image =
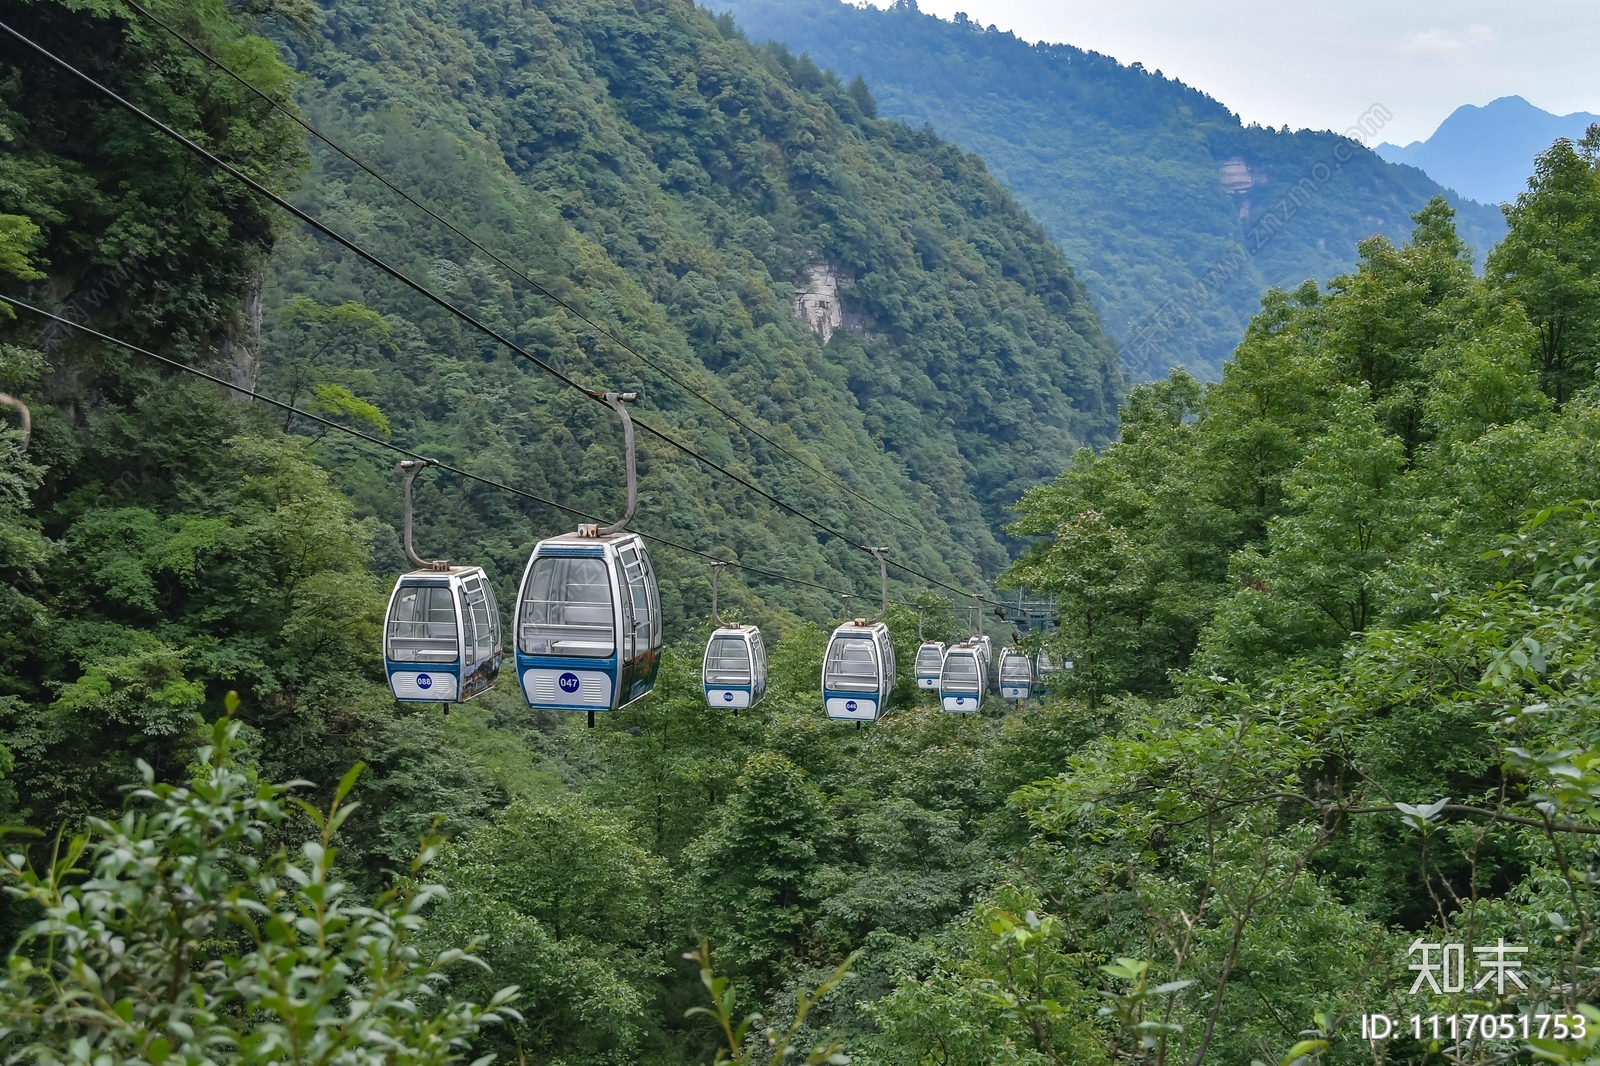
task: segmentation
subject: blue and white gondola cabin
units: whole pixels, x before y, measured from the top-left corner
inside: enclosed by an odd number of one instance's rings
[[[520,687],[530,708],[595,712],[617,710],[652,691],[660,665],[662,638],[661,608],[654,571],[640,536],[630,533],[603,534],[591,526],[537,543],[523,576],[515,611],[516,663]]]
[[[703,679],[705,699],[709,707],[739,710],[754,706],[763,697],[767,683],[767,658],[760,631],[756,626],[724,626],[715,630],[709,638],[703,661]]]
[[[941,706],[944,711],[955,713],[976,713],[981,710],[982,701],[987,687],[987,664],[981,645],[976,641],[966,641],[950,646],[944,657],[939,684]]]
[[[483,569],[476,567],[450,567],[443,569],[423,569],[401,575],[389,600],[384,632],[385,663],[392,694],[398,702],[462,703],[491,687],[498,674],[503,657],[500,616],[491,585]]]
[[[919,689],[930,690],[938,689],[946,646],[941,642],[925,641],[919,647],[914,664],[914,675]]]
[[[829,643],[823,664],[822,690],[825,712],[829,719],[845,721],[876,721],[881,717],[894,686],[896,677],[895,653],[888,628],[883,622],[869,623],[863,618],[836,628]]]
[[[1012,701],[1024,701],[1030,698],[1033,685],[1033,669],[1030,659],[1023,651],[1013,648],[1006,648],[1001,651],[999,667],[999,681],[1002,698]]]

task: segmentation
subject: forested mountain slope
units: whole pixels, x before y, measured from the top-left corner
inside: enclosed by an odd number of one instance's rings
[[[12,953],[0,975],[0,1053],[20,1060],[257,1063],[296,1039],[325,1060],[607,1066],[750,1060],[703,1014],[709,982],[686,956],[702,933],[731,989],[716,1006],[787,1029],[801,990],[848,968],[797,1037],[809,1060],[892,1066],[1083,1063],[1532,1062],[1540,1019],[1565,1019],[1536,1049],[1543,1060],[1585,1062],[1600,1044],[1595,836],[1600,835],[1600,514],[1592,500],[1600,468],[1600,135],[1546,151],[1483,275],[1475,275],[1446,202],[1429,201],[1402,242],[1369,239],[1354,271],[1271,296],[1218,382],[1179,373],[1130,391],[1110,444],[1079,450],[1013,512],[1028,548],[996,581],[1055,595],[1060,625],[1047,647],[1077,664],[1035,700],[946,715],[909,676],[920,619],[899,604],[888,615],[901,666],[886,718],[857,729],[824,718],[817,689],[832,593],[745,577],[724,595],[773,638],[771,689],[738,717],[705,705],[699,666],[708,619],[704,570],[660,549],[669,641],[655,693],[599,720],[529,711],[512,683],[453,708],[394,703],[381,679],[378,624],[396,560],[393,457],[68,327],[46,329],[25,300],[430,454],[608,515],[620,505],[615,423],[386,281],[5,34],[0,60],[0,388],[32,406],[32,439],[0,415],[0,816],[20,829],[0,858],[0,928]],[[944,497],[926,469],[997,485],[1110,414],[1046,388],[1106,357],[1064,263],[966,155],[865,113],[873,101],[779,50],[755,51],[688,5],[573,4],[530,7],[344,11],[178,4],[160,11],[283,103],[295,100],[537,272],[546,287],[729,404],[750,405],[801,454],[833,462],[877,503],[920,507],[927,535],[868,527],[938,574],[972,566],[934,520],[981,558],[992,499]],[[562,368],[597,384],[647,384],[646,419],[835,522],[865,524],[871,508],[759,448],[639,371],[627,353],[434,230],[380,207],[374,190],[139,14],[112,1],[96,10],[3,2],[0,16],[275,189],[285,190]],[[641,526],[861,593],[865,558],[646,439]],[[530,541],[572,520],[433,475],[421,491],[423,551],[485,561],[505,590]],[[828,346],[796,321],[783,278],[818,261],[854,271],[859,299]],[[911,370],[952,350],[970,376],[917,424],[926,452],[877,450],[874,432],[908,425],[876,390],[925,388]],[[1451,945],[1464,968],[1510,948],[1520,982],[1410,994],[1418,944]],[[996,412],[1003,358],[1043,409],[983,449],[961,442]],[[1429,1013],[1495,1026],[1449,1045],[1421,1034]],[[927,636],[956,637],[957,615],[928,599]],[[487,1026],[474,1008],[510,985],[519,998]],[[1374,1043],[1359,1015],[1419,1020]],[[294,44],[300,80],[262,30]]]
[[[1245,127],[1221,102],[1155,71],[1067,45],[1035,45],[967,21],[947,22],[919,12],[913,0],[882,9],[830,0],[724,0],[713,7],[729,11],[753,41],[779,40],[848,78],[863,76],[885,115],[933,130],[979,155],[1047,229],[1082,274],[1113,337],[1131,349],[1134,376],[1161,376],[1169,366],[1185,365],[1200,379],[1216,377],[1269,286],[1292,288],[1308,278],[1328,278],[1354,265],[1359,241],[1376,233],[1403,240],[1412,214],[1443,188],[1415,170],[1391,165],[1365,149],[1327,133]],[[1497,209],[1455,199],[1463,235],[1481,258],[1505,229]],[[1349,124],[1369,136],[1381,128],[1381,117],[1350,115]],[[1156,316],[1171,299],[1183,312],[1167,310],[1162,329]]]
[[[580,377],[634,387],[699,450],[737,463],[787,501],[896,547],[906,561],[967,580],[1004,563],[995,533],[1022,487],[1049,477],[1078,444],[1105,440],[1114,421],[1114,357],[1069,266],[975,159],[924,133],[866,115],[841,85],[781,51],[756,51],[687,7],[565,3],[413,9],[400,2],[331,6],[318,47],[301,49],[308,114],[475,227],[484,243],[619,328],[619,336],[799,445],[822,467],[931,532],[926,536],[888,519],[749,436],[454,239],[402,209],[343,161],[315,148],[304,201]],[[449,444],[453,454],[524,473],[524,487],[603,510],[615,496],[594,464],[577,460],[594,441],[612,449],[616,431],[570,395],[540,394],[550,383],[432,317],[322,242],[299,242],[279,256],[267,290],[269,307],[303,295],[327,305],[355,297],[407,321],[391,343],[374,345],[377,399],[405,439]],[[819,547],[805,525],[773,516],[736,486],[714,483],[646,437],[643,527],[775,562],[792,559],[817,576],[860,564],[842,546]],[[264,379],[276,387],[301,356],[286,321],[269,315]],[[796,317],[795,285],[826,301],[827,343]],[[527,532],[488,522],[502,568],[527,549]],[[456,367],[447,383],[428,360]]]
[[[975,159],[930,135],[870,115],[872,102],[780,49],[757,50],[688,3],[415,6],[390,5],[167,11],[168,16],[285,104],[296,94],[311,117],[537,280],[546,296],[394,198],[130,8],[83,14],[50,4],[6,8],[17,27],[552,365],[592,387],[640,388],[639,420],[686,444],[704,463],[640,431],[641,531],[782,576],[737,571],[724,582],[724,601],[781,636],[840,614],[839,592],[876,595],[877,569],[857,544],[890,544],[894,560],[974,591],[1005,564],[1006,506],[1115,429],[1115,358],[1068,263]],[[0,697],[17,821],[49,827],[115,806],[140,757],[165,775],[188,758],[188,730],[236,688],[266,772],[326,781],[326,767],[366,759],[382,820],[350,857],[375,864],[403,854],[432,813],[481,816],[506,780],[395,707],[382,684],[375,623],[400,557],[396,457],[25,312],[4,317],[4,383],[36,411],[26,462],[8,444]],[[14,39],[6,38],[1,269],[18,298],[500,483],[609,518],[623,507],[620,431],[612,414],[278,210]],[[506,605],[534,541],[574,526],[574,517],[486,486],[428,473],[418,488],[418,547],[430,556],[485,565]],[[657,546],[667,633],[690,641],[711,600],[706,562]],[[784,446],[786,455],[648,368],[624,343]],[[710,469],[710,462],[752,481],[820,526]],[[303,70],[295,76],[258,31],[273,33]],[[795,285],[810,286],[815,323],[798,317]],[[896,571],[895,594],[914,598],[928,588]]]

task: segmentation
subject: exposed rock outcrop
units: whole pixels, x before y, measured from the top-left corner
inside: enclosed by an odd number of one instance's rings
[[[809,267],[807,285],[796,293],[795,314],[821,337],[824,344],[828,343],[835,331],[844,325],[845,317],[841,299],[841,290],[848,288],[852,279],[824,263]]]

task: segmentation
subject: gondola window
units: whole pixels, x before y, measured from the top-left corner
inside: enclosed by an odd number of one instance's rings
[[[489,606],[484,587],[480,582],[474,580],[466,583],[462,588],[463,608],[462,616],[464,620],[470,617],[473,639],[469,661],[475,664],[491,657],[494,650],[493,630]]]
[[[630,544],[620,548],[618,552],[634,616],[637,623],[636,639],[643,647],[653,647],[657,642],[657,633],[660,623],[651,594],[654,582],[648,580],[649,562],[635,546]]]
[[[743,685],[751,683],[751,663],[745,641],[735,637],[718,637],[713,640],[707,658],[706,683],[716,685]]]
[[[979,679],[977,662],[973,655],[951,655],[944,664],[945,688],[956,691],[977,691]]]
[[[875,691],[879,683],[879,668],[871,638],[857,638],[837,638],[832,642],[825,667],[825,688],[841,690]]]
[[[615,653],[611,584],[604,561],[597,558],[546,557],[537,559],[527,584],[521,612],[522,623],[518,638],[522,653],[606,658]]]
[[[403,586],[396,600],[387,636],[389,659],[396,662],[418,662],[439,663],[454,662],[458,656],[456,612],[449,587],[439,586]]]

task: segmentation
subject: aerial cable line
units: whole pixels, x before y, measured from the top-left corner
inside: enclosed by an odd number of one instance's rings
[[[869,497],[857,492],[841,479],[812,464],[757,428],[748,424],[666,368],[638,350],[601,324],[553,292],[408,193],[369,165],[212,55],[197,43],[133,0],[125,0],[133,9],[180,41],[204,60],[254,94],[274,109],[417,209],[421,211],[519,278],[537,292],[593,328],[600,334],[727,419],[792,459],[813,473],[817,473],[855,498],[908,528],[927,536],[932,535],[924,527],[895,513]],[[952,539],[951,544],[961,550],[967,551]]]
[[[0,303],[9,304],[179,370],[213,382],[238,393],[452,474],[562,511],[579,518],[595,522],[603,521],[594,516],[535,494],[439,461],[298,407],[243,387],[218,376],[34,306],[11,296],[0,296]],[[659,536],[640,532],[640,536],[664,546],[778,581],[813,588],[837,596],[848,595],[832,587],[742,563],[722,560],[707,552]]]
[[[0,22],[3,31],[178,143],[298,219],[311,226],[432,303],[542,369],[595,403],[605,406],[605,402],[574,379],[404,273],[189,138],[7,24]],[[636,419],[639,426],[691,458],[715,470],[777,506],[856,549],[872,554],[871,549],[794,507],[648,423]],[[1003,606],[1001,602],[967,592],[897,561],[891,564],[924,581],[977,601]]]

